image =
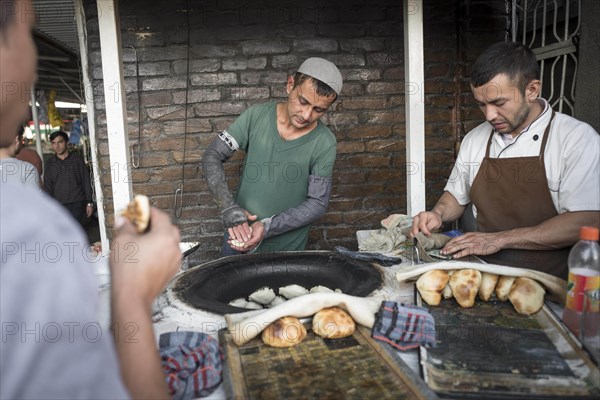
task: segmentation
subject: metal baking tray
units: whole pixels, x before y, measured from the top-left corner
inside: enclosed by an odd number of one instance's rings
[[[436,320],[436,347],[430,349],[420,348],[420,358],[423,377],[429,387],[442,397],[501,398],[600,398],[600,370],[546,303],[538,313],[529,316],[518,314],[510,302],[491,301],[484,302],[477,299],[474,308],[462,308],[452,299],[443,299],[439,306],[428,307]],[[417,304],[423,304],[418,293],[415,289]]]

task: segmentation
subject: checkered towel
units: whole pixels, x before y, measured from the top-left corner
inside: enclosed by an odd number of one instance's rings
[[[376,315],[376,320],[372,330],[372,338],[388,343],[400,350],[406,350],[415,348],[420,346],[431,347],[435,347],[435,322],[433,317],[426,308],[389,301],[384,301]]]
[[[163,372],[165,373],[169,391],[173,399],[177,400],[192,399],[207,396],[215,390],[222,380],[222,363],[223,357],[222,350],[217,340],[200,332],[185,332],[170,332],[160,335],[159,342],[159,349],[162,361]]]

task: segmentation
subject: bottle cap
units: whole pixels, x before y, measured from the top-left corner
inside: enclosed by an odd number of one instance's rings
[[[600,232],[598,228],[594,227],[586,226],[582,226],[580,229],[580,239],[583,240],[588,240],[597,241],[599,240]]]

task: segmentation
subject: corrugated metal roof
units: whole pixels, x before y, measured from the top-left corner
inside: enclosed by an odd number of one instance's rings
[[[74,0],[33,0],[36,16],[36,25],[34,31],[34,36],[38,51],[38,80],[36,84],[37,89],[46,91],[53,90],[57,92],[57,99],[72,102],[78,102],[77,97],[83,98],[80,74],[79,49],[79,39],[77,31],[74,8]]]
[[[36,31],[59,44],[65,47],[74,53],[79,53],[79,47],[78,36],[74,12],[73,0],[35,0],[33,1],[36,12]]]

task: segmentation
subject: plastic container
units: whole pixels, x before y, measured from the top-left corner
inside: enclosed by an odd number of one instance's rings
[[[574,245],[569,254],[568,261],[569,273],[566,305],[563,311],[563,321],[572,332],[584,342],[593,344],[599,340],[600,310],[600,259],[599,228],[583,226],[580,230],[580,240]]]

